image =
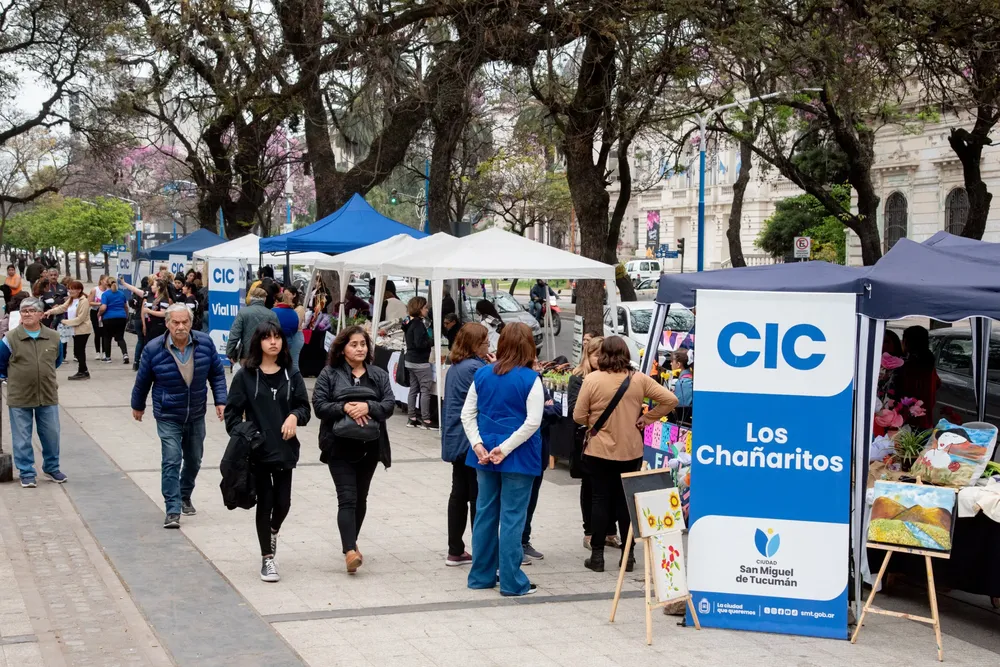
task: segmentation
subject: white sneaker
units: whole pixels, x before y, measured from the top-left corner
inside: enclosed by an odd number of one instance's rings
[[[265,582],[277,582],[281,580],[277,570],[274,558],[272,557],[266,557],[262,559],[262,564],[260,576],[261,580]]]

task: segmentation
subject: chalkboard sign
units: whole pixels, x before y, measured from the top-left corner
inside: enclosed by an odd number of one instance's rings
[[[634,499],[636,493],[670,488],[674,486],[672,475],[669,469],[662,468],[653,470],[645,470],[629,473],[623,473],[621,477],[634,536],[639,536],[639,525],[636,514],[636,507]]]

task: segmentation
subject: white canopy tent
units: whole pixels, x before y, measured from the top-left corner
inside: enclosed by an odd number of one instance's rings
[[[260,237],[254,234],[248,234],[239,238],[194,252],[192,256],[196,259],[208,260],[215,259],[242,259],[247,261],[249,265],[257,266],[263,258],[264,263],[284,264],[286,260],[286,253],[268,253],[260,254],[259,245]],[[293,264],[311,266],[322,260],[329,260],[330,256],[317,252],[309,252],[307,253],[298,253],[292,256]]]
[[[455,238],[445,234],[439,234],[417,241],[410,252],[383,261],[380,266],[375,303],[381,303],[385,275],[403,275],[431,281],[431,290],[435,332],[441,332],[441,307],[444,280],[467,278],[497,279],[512,278],[539,278],[598,279],[605,280],[611,312],[616,312],[615,267],[537,242],[497,228],[493,228],[464,237]],[[440,335],[435,335],[435,361],[438,379],[442,377]],[[549,336],[553,327],[548,326]]]

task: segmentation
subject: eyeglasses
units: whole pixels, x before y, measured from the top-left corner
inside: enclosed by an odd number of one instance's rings
[[[30,308],[26,309],[22,309],[18,311],[23,315],[33,315],[42,314],[37,310],[33,308]]]

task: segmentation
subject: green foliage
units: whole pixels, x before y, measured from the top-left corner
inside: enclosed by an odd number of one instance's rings
[[[777,202],[775,212],[765,223],[754,245],[776,257],[781,257],[793,251],[794,236],[808,236],[812,238],[811,259],[828,261],[843,264],[846,259],[846,228],[836,217],[830,216],[824,206],[812,195],[800,195]],[[832,190],[834,197],[846,207],[850,207],[851,191],[847,185],[836,185]]]
[[[32,250],[53,247],[69,252],[99,252],[101,245],[122,241],[132,228],[133,212],[130,204],[113,198],[99,197],[92,202],[76,198],[53,195],[41,199],[33,206],[13,216],[8,223],[5,233],[5,242],[16,247]]]

